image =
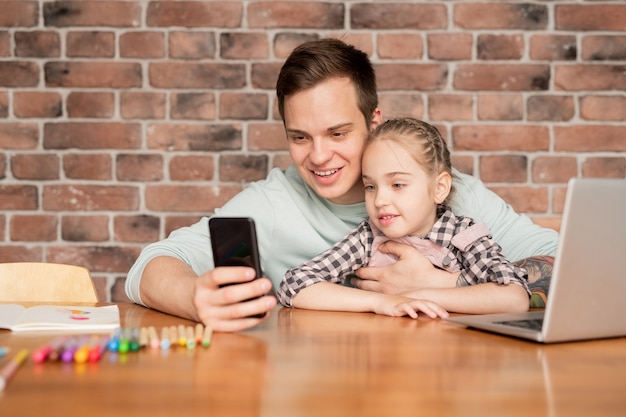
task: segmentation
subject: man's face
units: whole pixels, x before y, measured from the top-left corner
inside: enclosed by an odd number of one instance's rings
[[[380,123],[381,117],[379,109],[373,114],[371,124],[367,125],[358,107],[355,88],[348,78],[334,78],[285,98],[284,107],[284,118],[290,154],[293,161],[303,179],[318,195],[337,204],[353,204],[364,200],[363,186],[361,179],[361,158],[365,142],[370,130]]]

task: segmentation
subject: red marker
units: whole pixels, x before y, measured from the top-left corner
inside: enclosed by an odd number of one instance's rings
[[[106,337],[101,338],[101,342],[91,349],[88,354],[88,361],[91,362],[98,362],[102,357],[108,345],[109,341],[110,340]]]

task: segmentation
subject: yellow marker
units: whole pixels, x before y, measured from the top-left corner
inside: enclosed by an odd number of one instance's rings
[[[75,351],[74,356],[74,361],[77,363],[84,363],[87,361],[89,354],[90,349],[91,351],[91,345],[88,343],[84,343]]]
[[[89,337],[85,336],[80,338],[78,349],[74,352],[74,356],[73,358],[76,363],[86,363],[89,357],[89,353],[98,342],[97,338],[94,336]]]
[[[187,346],[186,345],[186,333],[185,326],[181,324],[181,325],[178,326],[178,336],[179,340],[178,342],[181,347]]]
[[[12,377],[27,357],[29,353],[27,349],[21,349],[4,367],[0,372],[0,391],[4,390],[7,383]]]

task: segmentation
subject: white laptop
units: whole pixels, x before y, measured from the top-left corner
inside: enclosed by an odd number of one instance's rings
[[[472,328],[547,343],[626,336],[626,179],[588,179],[574,178],[569,181],[562,219],[558,247],[545,310],[506,314],[472,315],[453,316],[446,319]]]

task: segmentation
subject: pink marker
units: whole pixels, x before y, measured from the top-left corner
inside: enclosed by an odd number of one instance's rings
[[[63,344],[67,338],[66,336],[60,336],[47,345],[46,345],[35,351],[32,355],[32,360],[37,363],[41,363],[47,360],[51,352],[59,349]]]

